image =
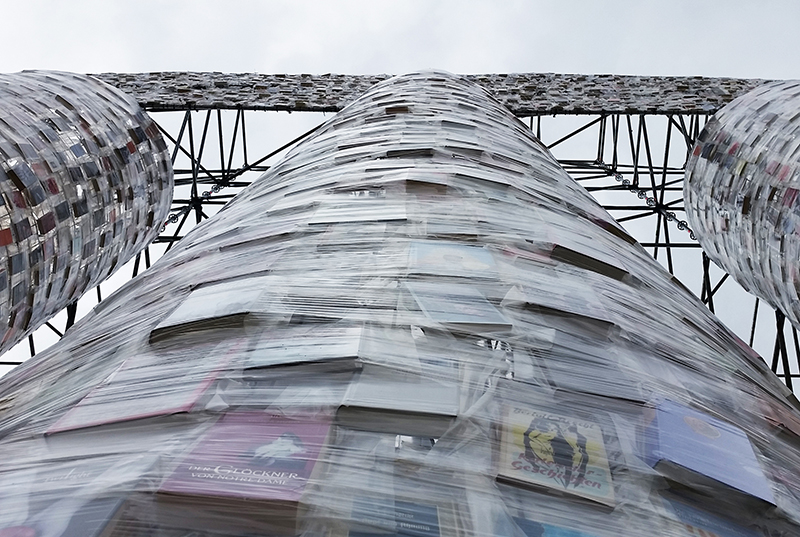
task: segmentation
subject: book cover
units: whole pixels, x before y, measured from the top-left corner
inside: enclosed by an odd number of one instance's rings
[[[407,219],[405,203],[401,200],[387,200],[383,198],[366,197],[362,199],[348,196],[331,196],[332,200],[325,200],[321,202],[318,208],[308,221],[308,225],[321,225],[374,222],[401,222]]]
[[[101,384],[92,390],[48,429],[46,435],[109,424],[188,412],[196,405],[240,347],[241,343],[235,341],[212,345],[199,346],[190,353],[169,354],[156,352],[138,355],[128,359]]]
[[[589,285],[577,285],[568,278],[561,278],[554,270],[550,273],[542,270],[536,279],[532,279],[524,286],[513,286],[504,297],[502,306],[528,307],[532,306],[545,311],[561,312],[614,325],[612,315],[606,310],[598,296],[594,293]]]
[[[0,536],[5,537],[104,537],[113,533],[120,519],[125,519],[127,496],[111,491],[132,490],[157,462],[157,456],[137,456],[135,461],[130,456],[110,455],[65,460],[57,459],[43,459],[32,465],[13,471],[5,471],[0,474]]]
[[[256,311],[261,296],[271,280],[271,276],[260,276],[233,280],[200,287],[191,291],[189,295],[165,318],[151,332],[149,341],[154,342],[184,329],[201,329],[212,326],[222,327],[233,326],[243,323],[246,316]]]
[[[351,384],[337,413],[337,422],[350,428],[395,434],[404,434],[414,436],[439,437],[451,426],[459,411],[459,389],[457,383],[426,378],[419,375],[403,374],[384,375],[364,372]]]
[[[512,325],[480,292],[470,287],[450,284],[426,282],[406,282],[406,286],[425,315],[435,322],[469,329],[486,330],[509,330]]]
[[[496,264],[490,252],[485,248],[444,241],[435,242],[431,241],[412,241],[410,248],[410,272],[416,274],[428,274],[467,277],[490,278],[497,278]]]
[[[663,503],[669,514],[682,524],[689,536],[696,537],[759,537],[759,533],[752,529],[744,527],[728,520],[696,508],[684,502],[671,498],[662,497]]]
[[[800,442],[800,417],[794,409],[788,405],[774,399],[771,394],[758,394],[756,398],[758,406],[767,422],[781,434],[796,443]]]
[[[3,523],[4,516],[0,515],[0,537],[104,537],[112,534],[118,519],[123,509],[124,498],[120,497],[90,498],[66,495],[62,498],[45,502],[40,501],[36,503],[25,518],[9,525]],[[14,512],[5,514],[12,516]]]
[[[440,537],[440,527],[438,507],[434,505],[396,499],[373,497],[356,497],[353,501],[353,506],[351,516],[351,529],[349,533],[349,537],[396,536],[419,537]]]
[[[603,241],[598,242],[599,237],[590,236],[574,233],[572,229],[573,225],[561,214],[550,212],[547,216],[548,225],[546,229],[548,240],[553,246],[549,256],[554,260],[559,261],[607,276],[612,279],[623,280],[629,273],[628,269],[620,259],[614,254],[612,246]],[[561,233],[559,227],[571,230],[567,233]]]
[[[626,268],[617,260],[601,250],[585,247],[585,245],[577,243],[571,243],[569,247],[556,243],[554,245],[550,255],[552,259],[566,263],[607,276],[613,279],[622,280],[629,274]]]
[[[299,329],[275,333],[267,332],[248,353],[244,366],[247,376],[255,375],[260,371],[273,369],[277,367],[312,363],[319,367],[324,362],[339,362],[352,361],[354,367],[362,345],[363,326],[319,326],[311,328],[303,327]]]
[[[292,505],[296,508],[305,491],[330,428],[330,420],[303,415],[288,417],[259,412],[229,413],[211,427],[192,452],[185,457],[159,488],[158,494],[176,499],[182,498],[191,504],[192,498],[219,499]]]
[[[512,483],[543,488],[551,492],[567,494],[609,506],[615,504],[612,478],[601,428],[595,423],[589,421],[536,410],[509,405],[504,413],[498,478]]]
[[[517,526],[523,533],[527,537],[594,537],[596,535],[551,524],[529,520],[521,517],[514,517],[514,521]]]
[[[774,506],[775,502],[771,488],[757,460],[749,440],[745,433],[737,427],[706,414],[666,399],[656,407],[654,418],[645,431],[645,459],[647,463],[667,477],[682,484],[713,495],[718,492],[729,493],[738,492],[745,497]]]

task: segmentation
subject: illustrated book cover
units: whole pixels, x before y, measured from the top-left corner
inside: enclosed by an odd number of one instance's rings
[[[224,497],[238,499],[295,502],[300,501],[330,428],[330,420],[306,416],[287,417],[261,412],[228,413],[208,431],[192,452],[183,459],[158,490],[160,494],[207,497]]]
[[[273,529],[277,531],[291,531],[297,523],[302,500],[316,478],[322,465],[319,461],[320,455],[328,440],[331,423],[329,418],[303,414],[289,416],[258,412],[229,413],[210,428],[191,452],[182,459],[158,489],[159,515],[162,520],[180,520],[184,524],[208,527],[218,524],[220,529],[242,531]]]
[[[615,505],[614,488],[602,431],[599,425],[590,421],[508,404],[504,411],[498,479],[512,484],[540,488],[553,493],[570,495],[611,507]]]

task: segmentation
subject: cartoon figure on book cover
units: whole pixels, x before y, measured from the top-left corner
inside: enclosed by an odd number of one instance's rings
[[[548,488],[572,494],[608,505],[613,505],[613,486],[601,429],[596,423],[518,407],[508,407],[505,418],[501,464],[499,478]]]
[[[301,469],[305,467],[307,463],[306,458],[295,458],[301,457],[307,452],[303,442],[297,434],[288,431],[281,434],[278,438],[251,450],[249,454],[252,458],[252,462],[260,466],[273,467],[278,467],[282,469]]]
[[[523,443],[525,447],[524,459],[538,469],[544,467],[546,463],[553,463],[562,467],[565,471],[559,478],[566,490],[572,485],[576,486],[586,478],[586,470],[589,458],[586,448],[587,438],[580,433],[574,424],[567,426],[536,417],[531,422],[523,437]]]

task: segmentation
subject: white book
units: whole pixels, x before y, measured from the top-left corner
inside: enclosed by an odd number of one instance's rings
[[[524,307],[530,305],[598,320],[606,323],[613,324],[612,316],[603,305],[598,297],[588,285],[577,285],[568,278],[559,278],[556,272],[549,273],[543,270],[536,277],[529,280],[525,286],[514,286],[508,291],[501,304],[505,307],[511,306]]]
[[[383,198],[345,198],[337,197],[330,201],[323,201],[308,223],[311,225],[370,222],[407,221],[407,215],[404,201],[390,201]]]
[[[438,438],[451,426],[459,412],[459,391],[457,383],[423,378],[419,375],[381,374],[376,368],[365,371],[351,384],[337,413],[337,420],[341,425],[356,429],[395,434]]]
[[[268,332],[248,351],[243,365],[246,377],[254,377],[262,375],[266,378],[275,374],[276,370],[286,367],[308,365],[311,372],[320,372],[323,368],[332,370],[357,368],[364,331],[362,326],[323,326],[310,327],[305,326],[276,333]]]
[[[243,325],[245,318],[250,314],[259,310],[258,304],[269,284],[271,276],[261,276],[223,282],[194,289],[183,302],[156,326],[150,335],[150,342],[184,331],[199,330],[210,328],[223,328]]]
[[[490,278],[497,278],[496,264],[490,252],[485,248],[444,241],[412,241],[410,248],[410,272],[414,274],[428,274],[467,277]]]
[[[406,287],[410,292],[425,315],[433,321],[453,327],[481,331],[506,331],[511,329],[512,325],[479,291],[467,286],[441,283],[425,282],[405,282]]]

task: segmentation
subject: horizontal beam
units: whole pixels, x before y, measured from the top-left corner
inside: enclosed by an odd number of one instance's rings
[[[757,79],[560,74],[546,73],[464,75],[485,88],[516,115],[522,117],[550,114],[711,114],[738,96],[765,82]],[[131,94],[146,109],[152,111],[225,109],[336,112],[388,75],[340,75],[334,74],[310,75],[198,72],[152,72],[148,73],[102,73],[94,76]]]

